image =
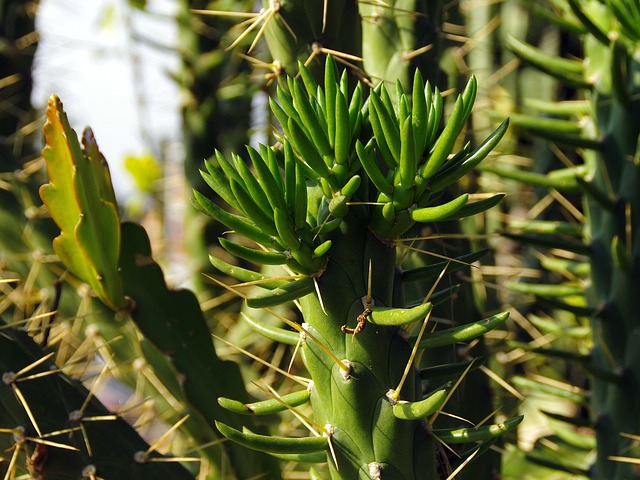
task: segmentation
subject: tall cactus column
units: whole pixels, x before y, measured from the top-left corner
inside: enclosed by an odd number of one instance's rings
[[[591,473],[593,478],[605,480],[640,478],[637,461],[640,456],[637,439],[640,434],[640,359],[638,345],[640,338],[640,237],[638,216],[640,211],[640,66],[638,55],[640,44],[640,6],[637,1],[613,0],[607,2],[569,0],[557,3],[560,24],[568,30],[580,33],[584,51],[584,62],[548,56],[530,46],[511,39],[511,47],[518,56],[575,88],[584,88],[591,104],[588,112],[578,125],[570,121],[555,119],[546,128],[538,128],[539,133],[555,141],[584,148],[584,164],[567,170],[581,192],[584,206],[584,244],[570,250],[589,255],[590,277],[586,291],[586,309],[573,310],[589,316],[592,331],[593,347],[589,357],[583,360],[592,376],[590,404],[597,444],[597,457]],[[574,128],[560,133],[560,126]],[[553,182],[553,171],[545,180]]]
[[[442,25],[447,17],[445,10],[454,8],[451,3],[440,0],[394,0],[389,2],[359,2],[359,9],[362,20],[362,44],[364,67],[375,83],[386,81],[390,87],[396,79],[406,86],[411,85],[411,72],[416,67],[429,76],[432,82],[439,84],[439,73],[443,42],[441,36]]]
[[[617,17],[624,33],[616,43],[604,44],[592,37],[586,41],[585,52],[595,74],[599,71],[609,72],[596,83],[593,98],[593,121],[602,141],[601,149],[588,155],[589,172],[587,179],[592,191],[601,193],[610,201],[604,201],[600,195],[586,195],[585,203],[588,222],[586,240],[591,247],[591,300],[596,312],[591,322],[594,342],[592,361],[594,366],[603,371],[612,371],[618,376],[614,382],[593,376],[592,408],[596,423],[596,434],[598,442],[598,460],[595,467],[595,478],[605,479],[640,478],[637,468],[615,457],[640,457],[640,450],[624,434],[640,436],[640,348],[640,233],[640,121],[640,63],[635,53],[640,45],[640,26],[635,22],[633,31],[624,28],[627,15],[634,13],[636,20],[640,15],[640,8],[630,2],[616,2],[622,7],[625,3],[634,12],[620,12],[624,17]],[[603,59],[605,67],[596,62]]]

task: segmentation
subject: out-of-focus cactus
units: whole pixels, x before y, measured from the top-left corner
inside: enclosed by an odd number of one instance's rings
[[[6,456],[0,466],[5,478],[16,478],[21,472],[34,479],[94,478],[189,479],[193,475],[178,463],[159,454],[145,442],[125,420],[107,409],[79,381],[68,377],[51,360],[52,354],[47,354],[25,333],[2,322],[0,338],[0,369],[2,376],[0,387],[0,441]]]
[[[635,1],[613,0],[607,2],[569,0],[550,3],[546,16],[569,32],[580,35],[585,60],[548,56],[529,44],[511,39],[509,45],[516,55],[585,95],[589,103],[568,102],[544,108],[557,118],[520,117],[518,123],[533,132],[560,145],[579,149],[583,163],[554,170],[545,174],[491,169],[495,172],[538,186],[548,187],[564,193],[582,195],[582,211],[565,202],[576,218],[582,220],[582,230],[576,227],[577,222],[527,222],[515,226],[520,232],[518,239],[552,250],[545,254],[544,266],[563,278],[562,285],[533,285],[520,283],[512,287],[521,292],[534,295],[548,307],[547,311],[563,309],[590,321],[593,345],[588,355],[582,352],[548,351],[548,355],[563,357],[579,362],[590,373],[589,411],[597,446],[597,457],[590,472],[591,478],[606,479],[638,478],[637,460],[640,456],[636,441],[640,432],[638,397],[639,364],[637,354],[639,293],[640,249],[637,214],[640,209],[640,165],[639,159],[640,69],[638,54],[640,43],[640,6]],[[536,9],[540,2],[531,2]]]
[[[279,147],[247,148],[255,174],[235,153],[230,161],[219,152],[206,165],[205,180],[236,213],[222,209],[200,192],[194,192],[200,208],[238,234],[219,241],[231,255],[259,264],[283,265],[283,277],[270,277],[238,268],[212,257],[211,261],[221,272],[268,289],[266,293],[246,299],[249,306],[264,309],[295,300],[304,318],[301,325],[279,316],[293,330],[268,326],[246,317],[256,330],[277,341],[298,346],[310,377],[296,397],[247,406],[233,399],[221,398],[220,404],[237,413],[270,413],[311,401],[314,418],[301,417],[312,435],[298,438],[259,435],[217,423],[222,433],[238,443],[284,458],[313,463],[327,462],[332,478],[437,478],[439,468],[445,472],[451,467],[436,453],[439,440],[446,444],[476,442],[462,458],[480,453],[499,435],[519,424],[520,416],[498,425],[436,431],[433,424],[445,402],[449,386],[436,387],[425,395],[422,385],[431,378],[428,372],[423,379],[413,363],[423,350],[471,340],[506,321],[505,312],[455,328],[424,331],[436,301],[451,296],[451,289],[438,289],[438,271],[417,304],[407,306],[402,297],[403,284],[429,272],[401,271],[397,265],[396,250],[405,250],[413,240],[405,237],[415,224],[447,221],[475,215],[497,204],[502,195],[472,202],[467,193],[450,200],[442,198],[444,189],[473,169],[495,147],[507,129],[506,121],[475,150],[466,147],[447,160],[472,108],[477,86],[472,78],[459,98],[442,132],[438,131],[442,115],[442,98],[416,73],[409,96],[399,87],[397,104],[393,106],[384,86],[369,92],[366,104],[362,84],[349,95],[346,73],[339,78],[334,62],[327,59],[323,87],[319,87],[308,70],[300,66],[300,80],[287,79],[288,91],[278,88],[279,103],[271,102],[273,112],[283,126]],[[453,264],[465,263],[465,259],[452,259],[442,267],[442,274]]]
[[[416,0],[389,2],[357,2],[362,20],[362,55],[364,68],[375,84],[384,81],[389,89],[397,80],[406,86],[410,86],[412,71],[417,68],[434,83],[439,84],[440,80],[439,72],[441,57],[445,43],[442,33],[443,25],[455,10],[456,6],[448,2]]]
[[[206,8],[211,2],[203,0],[194,1],[182,0],[178,3],[177,20],[178,30],[177,49],[182,63],[175,77],[180,89],[182,128],[182,145],[184,149],[184,160],[181,166],[185,174],[188,187],[201,188],[204,184],[198,172],[200,164],[216,148],[222,151],[236,150],[248,142],[252,133],[252,104],[254,96],[259,87],[250,79],[251,69],[242,58],[223,48],[234,20],[227,17],[206,17],[193,14],[191,10]],[[203,281],[203,273],[212,272],[207,260],[207,247],[220,233],[215,225],[188,205],[188,200],[184,197],[170,199],[171,203],[187,203],[184,218],[173,220],[180,227],[167,229],[167,235],[175,246],[183,249],[189,262],[187,268],[190,281],[201,299],[217,295],[219,289]],[[219,8],[244,9],[249,2],[245,0],[231,0],[217,3]],[[191,188],[184,188],[180,192],[187,196]]]
[[[24,142],[27,132],[33,131],[28,127],[34,117],[30,101],[30,96],[33,85],[31,71],[38,38],[34,28],[37,1],[5,1],[0,7],[0,25],[2,29],[0,35],[0,70],[1,74],[0,91],[1,106],[0,111],[0,146],[4,162],[11,163],[14,168],[18,167],[17,162],[11,162],[11,158],[22,159],[25,154],[32,154],[31,147],[28,141]],[[9,171],[8,166],[3,164],[1,172]]]
[[[0,142],[0,252],[0,261],[6,262],[14,269],[25,273],[30,266],[22,263],[21,255],[31,253],[21,238],[22,230],[27,222],[27,217],[31,220],[38,218],[37,200],[37,180],[32,182],[32,176],[40,170],[33,144],[36,129],[32,128],[36,115],[31,106],[30,99],[33,84],[31,70],[37,45],[37,34],[35,30],[35,16],[38,2],[20,1],[7,1],[0,5]],[[38,231],[31,239],[35,248],[46,248],[46,241],[39,244],[40,236]]]
[[[206,17],[195,15],[189,10],[205,8],[211,2],[182,0],[179,4],[177,19],[179,28],[178,49],[182,61],[182,65],[177,77],[182,93],[182,111],[186,169],[189,182],[195,186],[203,184],[198,174],[199,162],[210,155],[212,148],[217,148],[223,151],[236,148],[249,140],[251,101],[253,90],[248,78],[250,71],[239,58],[224,50],[222,43],[232,23],[232,19]],[[221,2],[237,8],[248,2],[240,0]]]
[[[264,473],[274,474],[277,470],[276,462],[267,457],[261,459],[239,447],[226,448],[211,442],[217,435],[212,419],[234,422],[229,414],[210,400],[230,391],[245,397],[244,385],[235,364],[221,361],[216,355],[210,335],[195,296],[186,290],[173,291],[167,287],[161,270],[153,260],[146,232],[135,224],[121,224],[107,166],[90,131],[86,129],[81,145],[69,124],[59,99],[55,96],[50,99],[45,130],[47,145],[43,151],[51,183],[41,186],[41,195],[61,233],[54,241],[55,251],[73,275],[90,285],[98,298],[118,312],[119,317],[130,317],[150,344],[142,349],[160,381],[171,394],[182,402],[184,410],[190,417],[183,428],[199,448],[202,456],[210,461],[218,475],[241,478]],[[221,462],[221,456],[229,459]]]
[[[249,45],[249,54],[258,49],[256,42],[263,35],[268,47],[270,76],[295,75],[298,71],[298,62],[305,64],[314,78],[321,84],[324,58],[330,53],[339,61],[350,67],[351,74],[372,84],[386,83],[391,97],[395,96],[395,85],[398,80],[408,91],[411,87],[413,71],[418,68],[430,77],[432,82],[439,83],[439,60],[444,42],[440,30],[449,13],[456,6],[444,1],[398,0],[383,2],[362,2],[314,0],[310,1],[288,0],[263,0],[263,9],[241,24],[242,29],[233,45]],[[202,10],[197,12],[206,15],[252,15],[246,12],[233,12],[225,10],[219,6],[219,10]]]

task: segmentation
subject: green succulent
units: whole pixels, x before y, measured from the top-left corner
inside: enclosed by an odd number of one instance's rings
[[[340,76],[332,59],[327,58],[322,88],[303,65],[299,65],[300,79],[287,78],[287,90],[280,87],[270,105],[283,130],[277,145],[248,148],[249,165],[235,153],[230,160],[218,151],[207,163],[202,177],[232,210],[224,209],[201,192],[194,191],[196,205],[235,233],[221,238],[220,243],[231,255],[257,264],[283,266],[282,277],[269,277],[211,257],[212,264],[225,274],[266,288],[264,293],[246,299],[249,307],[269,309],[284,302],[295,301],[303,317],[300,323],[278,316],[289,328],[273,327],[247,317],[256,330],[274,340],[297,346],[309,374],[305,389],[295,394],[294,404],[309,400],[313,408],[313,419],[306,422],[312,435],[296,438],[265,436],[217,424],[222,434],[239,443],[283,458],[306,462],[328,462],[332,478],[436,478],[438,469],[436,443],[474,443],[468,453],[473,455],[501,434],[515,427],[522,419],[518,416],[498,425],[440,431],[433,424],[445,402],[449,386],[423,393],[422,379],[413,359],[423,351],[470,340],[503,323],[509,314],[503,313],[458,327],[425,331],[433,306],[430,300],[443,293],[434,282],[417,305],[404,305],[401,296],[403,277],[412,275],[398,269],[397,254],[417,231],[420,224],[450,221],[477,214],[499,203],[502,194],[471,202],[468,193],[446,200],[445,190],[481,162],[498,143],[507,129],[507,120],[475,150],[468,145],[449,157],[473,106],[476,85],[472,77],[441,131],[443,97],[415,72],[411,95],[398,84],[396,106],[383,86],[370,91],[359,84],[350,95],[346,74]],[[246,406],[225,398],[220,404],[239,413],[267,413],[293,407],[285,396],[277,402]]]

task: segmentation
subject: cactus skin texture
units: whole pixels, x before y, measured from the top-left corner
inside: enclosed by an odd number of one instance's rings
[[[602,141],[601,149],[586,155],[588,169],[584,182],[613,199],[613,209],[608,209],[593,195],[585,194],[586,241],[590,248],[591,262],[591,285],[587,295],[596,313],[591,320],[594,342],[591,358],[595,369],[612,372],[618,378],[614,381],[594,375],[591,404],[596,422],[595,428],[598,450],[594,477],[604,479],[640,478],[639,470],[631,464],[610,457],[640,458],[640,449],[621,434],[640,435],[640,406],[637,401],[640,394],[640,362],[637,343],[640,338],[640,234],[638,215],[640,211],[640,121],[640,62],[636,56],[640,44],[640,5],[636,2],[612,1],[605,17],[610,23],[604,25],[604,32],[620,32],[619,41],[602,44],[603,39],[588,35],[585,39],[585,54],[593,73],[601,71],[610,76],[610,85],[605,78],[595,83],[592,93],[592,115],[595,132]],[[588,1],[583,8],[595,19],[599,18],[601,6]],[[627,22],[630,17],[635,19],[630,27]]]
[[[565,2],[554,2],[558,25],[579,33],[584,51],[584,61],[546,56],[533,46],[511,39],[509,44],[516,55],[566,84],[583,89],[591,106],[584,112],[577,112],[580,124],[568,112],[556,111],[557,119],[538,119],[538,126],[526,117],[524,124],[530,125],[532,131],[559,144],[580,148],[584,163],[546,176],[526,174],[520,179],[535,185],[538,180],[545,179],[550,187],[581,193],[584,217],[582,240],[561,231],[568,224],[559,224],[545,232],[526,234],[520,238],[548,247],[556,247],[576,254],[575,259],[588,263],[586,285],[573,285],[574,293],[584,291],[581,302],[553,299],[548,303],[589,319],[593,338],[593,348],[588,356],[574,354],[569,356],[581,362],[591,375],[590,410],[597,446],[597,457],[589,475],[597,479],[623,479],[640,478],[636,462],[640,455],[636,439],[640,432],[638,340],[640,297],[640,238],[638,224],[640,205],[640,143],[640,66],[637,53],[640,46],[640,6],[635,1],[615,0],[604,2],[569,0]],[[524,286],[525,290],[542,298],[555,296],[570,285],[550,286]]]
[[[498,142],[508,127],[506,121],[476,150],[465,149],[454,160],[446,161],[472,107],[476,82],[471,78],[440,135],[435,135],[441,119],[435,113],[439,98],[416,72],[411,97],[399,90],[398,108],[394,108],[384,87],[371,91],[365,107],[361,84],[350,99],[345,74],[340,81],[334,61],[327,57],[323,88],[318,87],[308,70],[301,66],[300,80],[287,79],[290,94],[279,88],[280,105],[270,104],[284,128],[280,147],[248,148],[254,175],[237,155],[230,162],[219,152],[206,163],[205,180],[238,214],[223,210],[197,190],[194,199],[201,209],[240,234],[265,247],[255,248],[236,242],[237,236],[221,238],[220,245],[236,256],[259,263],[282,265],[295,274],[291,280],[274,278],[266,293],[246,299],[249,306],[267,308],[296,298],[302,314],[303,324],[287,323],[298,331],[299,338],[286,329],[256,328],[293,345],[299,341],[302,358],[312,381],[309,388],[316,436],[293,438],[259,436],[218,425],[224,435],[245,445],[299,461],[327,462],[333,479],[416,479],[439,478],[438,469],[447,470],[438,460],[434,435],[442,436],[447,442],[490,441],[519,423],[521,416],[507,421],[504,425],[453,432],[431,430],[439,407],[438,394],[423,401],[422,383],[417,369],[409,362],[414,344],[416,351],[467,341],[506,321],[507,313],[449,330],[437,330],[416,339],[403,327],[429,318],[432,306],[428,303],[413,309],[401,303],[402,282],[395,258],[402,237],[419,223],[457,219],[483,210],[465,194],[447,203],[440,199],[443,190],[478,164]],[[212,259],[218,269],[243,281],[258,275]],[[224,398],[221,403],[241,412],[234,402]]]
[[[0,433],[2,445],[7,457],[0,467],[6,478],[12,478],[17,469],[26,470],[32,479],[101,478],[109,479],[124,478],[154,479],[159,478],[184,479],[193,478],[191,473],[179,464],[153,461],[159,454],[151,451],[147,457],[152,461],[144,462],[137,461],[150,447],[126,421],[107,410],[79,381],[71,379],[59,370],[27,333],[3,325],[0,341],[0,369],[2,376],[0,387],[0,423],[3,427]],[[20,455],[13,464],[9,460],[14,454],[16,448]],[[74,417],[74,412],[81,412],[82,416]]]

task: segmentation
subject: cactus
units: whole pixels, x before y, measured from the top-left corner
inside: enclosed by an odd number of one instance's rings
[[[86,352],[99,349],[106,353],[105,345],[111,344],[108,355],[100,360],[110,362],[109,374],[138,382],[140,395],[149,394],[152,388],[129,368],[140,344],[132,324],[123,322],[117,323],[90,296],[73,275],[65,273],[56,262],[50,245],[56,228],[38,201],[38,188],[44,177],[44,161],[33,148],[38,130],[31,128],[36,116],[30,105],[31,81],[31,65],[38,36],[33,29],[37,2],[3,2],[1,9],[2,35],[1,62],[3,66],[2,107],[0,112],[2,161],[0,197],[0,269],[2,273],[2,344],[0,358],[3,373],[1,429],[4,454],[0,468],[7,479],[28,471],[35,478],[97,478],[187,478],[193,475],[176,463],[163,466],[153,457],[150,469],[133,459],[135,453],[148,451],[149,445],[123,420],[124,414],[109,412],[79,382],[87,380],[94,357]],[[65,372],[51,371],[56,375],[44,376],[46,368],[56,368],[54,361]],[[166,420],[177,421],[185,411],[180,411]],[[108,418],[93,423],[92,418],[108,414]],[[91,334],[85,339],[78,338],[86,328]],[[155,398],[158,410],[163,411],[161,398]],[[198,424],[192,415],[186,423]],[[160,456],[149,450],[150,457]],[[59,445],[46,445],[49,440]],[[28,364],[34,367],[26,373]]]
[[[3,323],[0,337],[2,382],[0,386],[0,415],[2,443],[8,458],[0,466],[7,478],[16,478],[16,473],[22,471],[34,479],[79,478],[160,478],[183,479],[192,478],[192,474],[179,464],[155,452],[122,417],[106,409],[78,380],[69,378],[51,360],[51,354],[46,354],[27,334]]]
[[[323,81],[322,60],[327,53],[332,53],[338,61],[348,67],[350,89],[354,88],[354,77],[369,83],[383,82],[388,89],[390,99],[396,99],[396,83],[400,83],[408,93],[412,88],[411,80],[414,69],[427,72],[431,81],[441,88],[440,67],[442,53],[446,42],[440,30],[444,20],[455,21],[456,6],[442,2],[361,2],[356,6],[347,2],[307,2],[287,1],[283,2],[263,2],[264,9],[251,20],[243,22],[244,32],[232,46],[240,45],[249,47],[247,53],[264,59],[257,40],[263,33],[270,59],[268,63],[280,77],[279,87],[286,91],[289,87],[281,73],[295,74],[299,70],[296,61],[306,64],[309,74],[321,85]],[[493,416],[490,394],[476,402],[458,402],[456,397],[449,402],[448,409],[464,417],[477,418]],[[455,311],[449,314],[460,323],[477,316],[467,284],[462,284],[458,293],[465,302],[450,302]],[[422,365],[436,364],[459,361],[454,350],[436,354],[432,352],[422,358]],[[463,474],[471,478],[478,475],[485,476],[499,468],[499,459],[495,455],[493,462],[483,459],[481,473],[471,471],[480,464],[475,464]],[[404,286],[405,294],[412,297],[410,301],[421,301],[416,297],[431,286],[425,278]],[[481,372],[474,372],[466,382],[467,388],[488,391],[487,380]],[[455,221],[438,227],[438,233],[460,237]],[[412,263],[422,267],[425,262],[414,255],[403,255],[405,269]],[[469,248],[459,241],[460,245],[447,244],[442,253],[446,255],[448,248]],[[482,340],[476,343],[474,353],[482,355]],[[198,13],[215,15],[220,13],[203,11]],[[251,39],[249,32],[258,33]],[[424,248],[417,242],[413,247]],[[272,79],[274,75],[270,72],[267,78]]]
[[[411,279],[411,272],[401,272],[396,264],[396,249],[405,249],[414,225],[452,220],[480,213],[499,202],[501,195],[473,202],[466,193],[451,200],[441,199],[444,189],[473,169],[495,147],[507,129],[506,121],[476,149],[465,148],[446,161],[473,105],[476,86],[473,78],[459,97],[442,133],[438,133],[442,99],[416,72],[411,96],[398,87],[398,104],[393,106],[384,86],[369,92],[366,105],[362,84],[349,94],[346,74],[339,77],[334,62],[327,59],[323,88],[318,86],[308,69],[300,65],[300,80],[287,79],[288,91],[278,88],[279,103],[271,102],[272,111],[284,128],[279,147],[247,148],[255,175],[235,153],[230,161],[220,151],[207,163],[203,178],[237,214],[221,208],[197,190],[194,198],[203,211],[252,242],[248,245],[235,236],[220,239],[220,244],[232,255],[255,263],[284,266],[283,276],[269,278],[255,272],[238,268],[212,257],[211,262],[224,273],[264,287],[269,291],[247,299],[248,306],[266,309],[295,300],[303,318],[302,324],[277,316],[295,331],[248,321],[271,339],[298,346],[309,375],[306,398],[312,403],[314,418],[305,422],[313,435],[300,438],[266,436],[239,430],[218,422],[219,431],[238,443],[285,458],[311,462],[328,462],[332,478],[436,478],[438,468],[435,437],[446,443],[484,442],[467,452],[473,456],[499,435],[519,424],[520,416],[498,425],[438,431],[432,427],[446,396],[440,387],[425,398],[420,375],[412,361],[420,351],[470,340],[503,323],[508,315],[503,313],[456,328],[423,332],[433,307],[430,300],[450,296],[448,290],[437,290],[437,279],[417,305],[406,305],[402,300],[403,278]],[[223,406],[241,413],[273,412],[276,407],[246,406],[227,398],[219,400]],[[422,321],[420,334],[408,327]],[[277,408],[292,408],[283,397]]]
[[[247,462],[248,454],[238,447],[228,449],[216,444],[207,446],[218,434],[208,418],[221,419],[238,424],[210,399],[213,392],[220,387],[220,393],[233,391],[240,396],[246,395],[236,364],[221,361],[216,354],[204,318],[194,295],[186,290],[174,291],[166,286],[162,272],[152,258],[149,241],[144,230],[135,224],[121,224],[107,165],[90,130],[85,130],[81,145],[69,124],[59,99],[54,96],[50,99],[44,131],[47,143],[43,151],[50,180],[39,191],[61,234],[52,241],[56,253],[73,275],[90,285],[98,298],[117,312],[119,318],[130,317],[146,338],[141,349],[158,378],[190,415],[183,428],[197,445],[202,445],[201,453],[221,475],[225,470],[242,479],[265,472],[277,472],[277,466],[269,457],[261,461],[259,455]],[[227,458],[227,451],[231,460],[220,462],[220,456]]]
[[[303,62],[317,82],[322,83],[323,60],[327,54],[332,54],[337,61],[349,67],[349,74],[372,85],[383,82],[390,88],[388,94],[394,99],[396,92],[394,86],[398,80],[407,90],[411,87],[413,71],[417,68],[428,73],[432,82],[440,83],[440,57],[445,44],[440,34],[442,23],[455,13],[455,5],[440,0],[431,2],[417,1],[361,2],[316,0],[303,2],[296,0],[263,0],[263,9],[258,13],[209,10],[196,10],[196,14],[251,17],[241,24],[242,30],[230,47],[241,45],[247,48],[247,55],[254,54],[261,56],[257,41],[264,36],[270,58],[268,62],[254,62],[270,69],[266,76],[271,80],[274,76],[284,79],[286,75],[295,75],[298,71],[298,63]]]
[[[447,315],[437,304],[452,299],[456,287],[438,288],[440,278],[480,258],[479,252],[438,263],[418,261],[422,268],[404,272],[397,268],[396,248],[415,259],[408,237],[420,235],[419,224],[444,222],[478,214],[501,201],[501,194],[476,201],[466,193],[451,196],[450,186],[484,159],[506,132],[506,122],[475,149],[467,145],[449,159],[473,106],[476,88],[473,78],[452,106],[451,116],[440,132],[445,103],[437,88],[425,87],[419,73],[410,82],[414,59],[428,49],[412,51],[414,55],[398,56],[397,44],[407,53],[419,46],[407,20],[424,21],[426,16],[409,14],[417,6],[396,4],[372,12],[367,5],[344,4],[342,15],[335,15],[333,3],[317,2],[302,9],[300,2],[271,2],[273,20],[265,32],[275,52],[279,34],[293,26],[302,47],[288,62],[285,71],[301,75],[299,81],[282,77],[273,112],[284,128],[280,147],[248,149],[252,169],[234,154],[230,162],[219,152],[208,164],[204,179],[239,215],[230,213],[198,192],[196,202],[219,222],[266,247],[266,251],[253,248],[231,236],[219,242],[231,254],[251,263],[287,265],[287,277],[237,268],[214,256],[211,263],[224,273],[269,289],[268,294],[249,297],[247,305],[271,312],[275,306],[293,299],[302,311],[303,324],[290,323],[297,333],[264,323],[262,318],[247,316],[247,323],[268,337],[286,344],[298,344],[312,382],[299,378],[308,388],[264,402],[249,401],[235,366],[219,360],[209,341],[209,333],[193,295],[168,289],[151,253],[145,232],[133,224],[120,224],[107,174],[94,141],[86,134],[81,148],[67,125],[51,127],[64,118],[57,100],[52,100],[48,129],[59,128],[69,142],[49,140],[48,163],[52,184],[42,189],[43,198],[63,232],[55,242],[57,252],[73,274],[91,285],[99,299],[119,312],[117,318],[130,317],[143,336],[142,352],[169,392],[183,403],[190,416],[181,429],[198,445],[222,433],[236,442],[203,450],[202,456],[211,462],[222,453],[234,472],[215,471],[214,476],[278,475],[278,469],[260,454],[254,463],[241,445],[266,451],[286,460],[327,463],[333,478],[433,478],[454,473],[440,444],[471,444],[454,466],[460,468],[488,448],[497,437],[519,424],[520,416],[489,426],[442,428],[440,411],[456,386],[442,383],[444,365],[417,371],[424,349],[433,363],[439,348],[474,339],[507,320],[504,313],[456,327],[423,333],[426,324]],[[374,59],[363,62],[373,80],[384,77],[391,86],[396,74],[404,77],[397,88],[370,90],[338,74],[335,64],[315,61],[307,69],[296,64],[318,50],[307,50],[310,38],[322,38],[324,51],[334,44],[342,51],[358,52],[360,47],[359,21],[385,26],[367,33],[371,39],[386,28],[395,36],[393,77],[377,72]],[[301,439],[266,435],[252,419],[242,419],[236,413],[272,413],[308,401],[312,404],[314,420],[303,419],[317,435]],[[318,20],[319,6],[330,9],[326,24],[340,20],[344,28],[317,27],[308,38],[298,32],[304,18]],[[443,5],[435,1],[425,34],[433,35]],[[72,148],[64,166],[53,167],[52,150],[59,152]],[[336,32],[346,36],[332,45],[328,37]],[[310,467],[311,475],[321,475],[322,467]],[[220,407],[210,401],[219,396]]]
[[[638,421],[638,364],[635,345],[638,329],[638,257],[638,227],[635,214],[640,208],[637,186],[639,181],[638,144],[640,128],[636,119],[640,111],[637,50],[640,40],[640,9],[636,1],[614,0],[607,2],[568,0],[554,3],[545,15],[567,31],[579,35],[585,59],[550,57],[529,44],[512,39],[507,42],[517,56],[567,85],[584,93],[588,103],[569,102],[544,109],[556,117],[544,119],[523,115],[519,123],[538,135],[568,148],[577,148],[583,161],[575,166],[559,168],[545,174],[490,168],[495,172],[532,184],[581,195],[583,211],[573,210],[579,219],[583,216],[582,229],[569,222],[531,222],[514,226],[520,231],[515,237],[543,248],[554,248],[566,252],[564,259],[556,258],[552,252],[545,254],[544,266],[565,278],[562,285],[533,285],[520,283],[515,287],[521,292],[537,296],[543,312],[567,311],[581,319],[588,319],[591,327],[593,346],[589,354],[559,350],[547,351],[547,356],[567,358],[582,365],[590,375],[589,412],[597,448],[597,457],[589,473],[592,478],[605,479],[638,478],[637,459],[640,455],[635,440],[640,432]],[[574,427],[581,424],[581,419],[564,418]]]

